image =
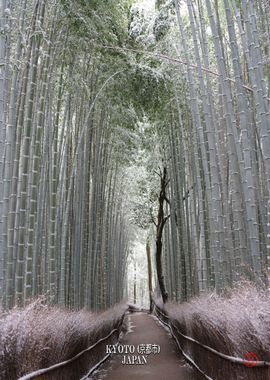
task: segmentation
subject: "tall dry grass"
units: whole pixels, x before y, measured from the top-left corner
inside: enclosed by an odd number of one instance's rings
[[[251,352],[255,353],[260,360],[270,362],[270,298],[269,291],[259,291],[248,283],[242,283],[225,296],[219,296],[215,294],[210,294],[194,298],[190,301],[181,304],[169,303],[164,306],[160,300],[156,301],[180,332],[191,337],[204,344],[224,354],[244,359],[246,353]],[[174,330],[184,351],[189,355],[206,374],[216,380],[265,380],[270,379],[270,370],[266,368],[251,368],[238,364],[229,362],[217,356],[194,343],[188,341],[182,337]]]
[[[117,305],[105,312],[96,314],[84,310],[76,312],[54,307],[50,307],[44,304],[44,300],[39,299],[23,309],[15,308],[9,313],[0,317],[0,380],[14,380],[28,373],[69,359],[107,335],[118,326],[127,307],[123,304]],[[106,344],[114,344],[118,338],[118,333],[114,333],[106,342],[100,344],[93,350],[66,367],[41,377],[45,380],[75,380],[87,373],[89,369],[104,357]]]

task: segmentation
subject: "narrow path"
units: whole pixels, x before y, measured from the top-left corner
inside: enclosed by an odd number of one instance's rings
[[[131,326],[131,330],[122,339],[120,345],[131,345],[135,346],[136,350],[134,354],[112,354],[112,359],[104,365],[102,369],[92,378],[95,380],[182,380],[200,380],[203,378],[190,367],[179,353],[177,346],[171,337],[155,318],[151,315],[141,313],[128,316]],[[146,356],[147,363],[139,364],[139,362],[145,362],[141,354],[138,359],[137,347],[140,345],[151,345],[160,345],[160,353],[152,354]],[[134,360],[133,355],[137,355],[137,364],[123,364],[123,361],[128,362]]]

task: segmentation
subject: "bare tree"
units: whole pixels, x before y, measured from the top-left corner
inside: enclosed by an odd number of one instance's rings
[[[161,169],[159,174],[160,180],[160,190],[158,200],[158,210],[157,221],[155,222],[156,230],[156,250],[155,254],[156,260],[156,265],[157,277],[160,290],[164,304],[168,299],[168,294],[166,288],[165,281],[162,264],[162,250],[163,240],[162,242],[164,228],[167,221],[170,217],[170,214],[166,215],[164,208],[166,203],[170,203],[167,197],[166,190],[169,183],[169,180],[167,176],[167,169],[164,165],[162,172]]]

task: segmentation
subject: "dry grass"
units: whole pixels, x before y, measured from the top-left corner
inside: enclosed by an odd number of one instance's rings
[[[94,314],[84,310],[78,312],[74,312],[54,307],[50,307],[46,306],[41,298],[23,309],[15,308],[7,315],[0,318],[0,379],[14,380],[25,374],[29,373],[38,369],[48,367],[56,363],[64,361],[71,358],[100,339],[108,334],[118,326],[123,314],[126,310],[126,306],[121,304],[103,313],[98,314]],[[105,348],[106,344],[114,344],[117,340],[117,334],[115,333],[106,341],[90,352],[85,354],[79,359],[65,368],[51,373],[50,375],[42,376],[42,378],[47,380],[76,379],[84,374],[96,363],[105,356]]]
[[[270,361],[270,296],[268,291],[259,292],[252,286],[248,283],[242,283],[235,288],[229,295],[223,297],[213,294],[197,297],[188,302],[180,304],[169,303],[164,307],[159,299],[158,305],[164,310],[171,320],[183,334],[190,336],[200,342],[213,348],[222,353],[232,356],[243,358],[247,352],[253,352],[258,356],[259,360]],[[241,380],[263,380],[270,379],[270,371],[266,368],[249,368],[245,366],[231,363],[221,358],[178,335],[179,340],[186,353],[190,355],[203,371],[209,376],[216,380],[230,379]]]

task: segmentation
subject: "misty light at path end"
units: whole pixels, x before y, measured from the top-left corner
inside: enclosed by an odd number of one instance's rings
[[[134,303],[134,292],[136,292],[136,303],[138,307],[142,307],[146,308],[149,307],[148,281],[148,272],[147,265],[146,246],[146,234],[143,232],[134,243],[134,245],[128,259],[127,270],[127,298],[130,303]]]

